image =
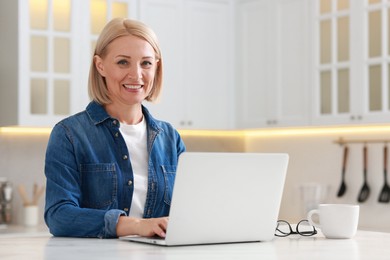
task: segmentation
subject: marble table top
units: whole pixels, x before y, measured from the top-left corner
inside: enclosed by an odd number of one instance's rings
[[[218,259],[224,260],[237,259],[243,260],[250,259],[326,259],[371,259],[390,259],[390,233],[385,233],[366,231],[358,231],[355,237],[351,239],[327,239],[320,233],[312,237],[303,237],[294,235],[282,238],[276,238],[272,241],[267,242],[225,244],[170,247],[155,246],[113,239],[79,238],[71,238],[53,237],[45,230],[25,232],[0,233],[0,259],[72,259],[117,259],[150,260],[158,259],[171,260],[195,259],[199,260]]]

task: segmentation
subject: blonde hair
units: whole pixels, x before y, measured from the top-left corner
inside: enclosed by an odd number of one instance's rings
[[[101,76],[96,67],[94,61],[94,56],[97,55],[103,58],[106,54],[108,45],[114,40],[122,36],[132,35],[140,38],[148,42],[154,50],[156,59],[159,60],[157,66],[152,88],[149,94],[145,99],[152,102],[157,100],[161,92],[163,75],[163,64],[161,52],[156,34],[145,24],[135,20],[120,18],[115,18],[105,25],[97,41],[90,68],[89,76],[88,89],[89,97],[99,103],[103,105],[111,103],[108,93],[108,91],[104,77]]]

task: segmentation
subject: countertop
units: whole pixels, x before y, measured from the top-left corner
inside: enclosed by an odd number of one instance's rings
[[[135,243],[116,239],[70,238],[52,237],[47,231],[38,229],[35,234],[30,228],[30,232],[17,232],[6,234],[0,234],[0,259],[97,259],[132,259],[143,260],[162,259],[166,260],[175,259],[179,260],[188,259],[206,260],[211,259],[219,259],[223,260],[236,259],[244,260],[248,259],[327,259],[390,259],[390,233],[384,233],[368,231],[358,231],[355,237],[351,239],[327,239],[320,233],[313,237],[301,237],[295,235],[283,238],[276,238],[272,241],[268,242],[191,246],[165,247]]]

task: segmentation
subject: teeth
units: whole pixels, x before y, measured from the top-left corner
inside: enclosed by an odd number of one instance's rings
[[[143,86],[141,85],[124,85],[125,88],[130,89],[139,89]]]

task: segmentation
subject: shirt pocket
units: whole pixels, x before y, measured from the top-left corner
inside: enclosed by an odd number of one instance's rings
[[[177,166],[175,165],[162,165],[161,167],[163,172],[165,185],[164,192],[164,202],[169,205],[171,204],[173,190],[175,179]]]
[[[82,197],[81,206],[86,208],[103,209],[107,208],[112,204],[115,199],[118,184],[117,181],[117,175],[115,165],[114,163],[100,163],[98,164],[83,164],[80,166],[81,178],[81,187]]]

